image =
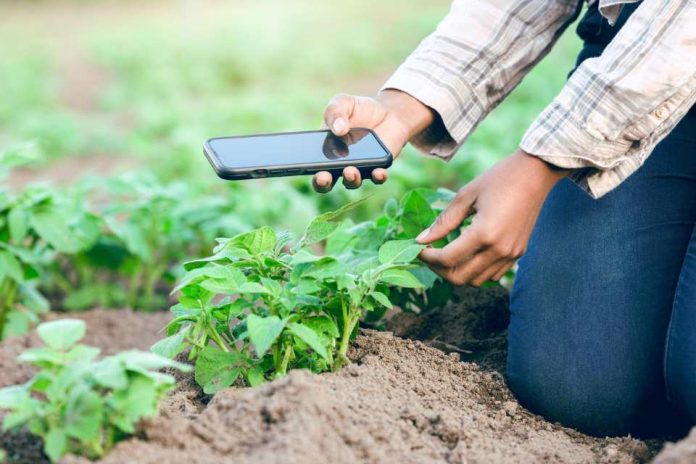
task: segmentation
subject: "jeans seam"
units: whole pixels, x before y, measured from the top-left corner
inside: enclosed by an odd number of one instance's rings
[[[688,247],[680,270],[679,279],[678,279],[672,306],[672,310],[666,336],[665,347],[665,352],[663,362],[663,374],[666,394],[668,401],[673,402],[673,396],[671,391],[668,373],[669,360],[672,349],[674,323],[675,317],[678,307],[677,303],[680,298],[682,290],[682,283],[684,276],[684,268],[689,252],[689,247]]]

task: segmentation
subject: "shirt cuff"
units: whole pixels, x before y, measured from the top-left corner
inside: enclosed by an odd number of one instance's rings
[[[598,198],[609,192],[640,167],[641,163],[640,157],[636,155],[632,142],[625,139],[607,140],[599,134],[595,134],[576,119],[570,111],[557,102],[554,102],[543,111],[526,132],[520,145],[524,151],[560,168],[574,170],[569,177],[593,197]]]
[[[409,141],[415,148],[424,153],[437,156],[445,160],[450,160],[475,127],[478,122],[486,114],[482,106],[472,104],[470,100],[475,100],[473,91],[464,80],[458,79],[454,83],[450,77],[446,80],[444,76],[438,76],[435,70],[427,76],[421,75],[421,71],[408,67],[406,62],[387,81],[381,90],[394,89],[402,91],[412,96],[436,112],[435,118],[432,124]],[[471,95],[468,101],[462,101],[462,96]]]

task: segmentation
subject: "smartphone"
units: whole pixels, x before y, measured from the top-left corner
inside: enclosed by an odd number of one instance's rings
[[[338,137],[328,130],[321,130],[212,138],[204,143],[204,154],[219,177],[229,180],[302,175],[313,174],[320,171],[328,171],[338,177],[346,166],[354,166],[367,176],[374,168],[387,168],[392,164],[393,156],[376,134],[371,129],[353,128],[346,135]]]

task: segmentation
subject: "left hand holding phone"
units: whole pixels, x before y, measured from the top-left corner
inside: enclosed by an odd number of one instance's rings
[[[375,98],[342,94],[338,94],[331,99],[324,112],[324,125],[338,136],[345,136],[351,128],[366,128],[373,129],[396,158],[409,139],[423,130],[433,122],[433,114],[431,109],[410,95],[397,90],[383,90]],[[320,193],[330,192],[336,182],[329,171],[320,171],[313,176],[313,188]],[[359,188],[362,183],[362,175],[356,167],[350,166],[343,169],[343,182],[346,188],[352,189]],[[376,184],[382,184],[388,179],[387,169],[377,168],[372,171],[372,181]]]

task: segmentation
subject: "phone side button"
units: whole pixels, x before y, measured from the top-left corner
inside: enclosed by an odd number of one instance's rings
[[[292,168],[294,169],[289,169],[285,170],[286,174],[291,174],[289,175],[295,174],[299,174],[303,171],[301,169],[297,168]]]
[[[283,169],[274,169],[276,170],[272,170],[269,172],[273,175],[274,174],[281,174],[285,173],[285,170]]]

